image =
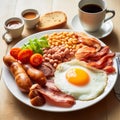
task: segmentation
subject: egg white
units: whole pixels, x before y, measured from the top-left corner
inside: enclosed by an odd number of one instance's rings
[[[68,62],[66,62],[59,64],[55,72],[54,82],[55,84],[61,91],[71,95],[77,99],[80,100],[90,100],[95,98],[101,94],[104,90],[107,84],[107,75],[104,71],[96,69],[96,68],[91,67],[87,66],[88,65],[84,62],[74,59],[75,60],[72,60]],[[84,86],[78,86],[74,85],[69,82],[68,81],[66,78],[66,72],[70,69],[72,68],[79,68],[85,70],[88,74],[90,78],[90,80],[88,84]]]

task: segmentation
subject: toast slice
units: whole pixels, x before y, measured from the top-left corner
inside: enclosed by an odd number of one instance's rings
[[[61,11],[56,11],[48,13],[47,13],[40,17],[40,21],[36,26],[36,27],[39,31],[53,29],[61,28],[65,26],[67,22],[67,17],[65,13]]]

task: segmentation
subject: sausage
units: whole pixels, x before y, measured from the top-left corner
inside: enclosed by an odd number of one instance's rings
[[[45,104],[45,102],[43,98],[44,97],[36,96],[34,98],[30,99],[31,104],[35,106],[41,106]]]
[[[33,67],[29,64],[23,64],[23,67],[31,79],[35,82],[41,85],[42,86],[44,86],[46,83],[46,77],[42,71],[37,69]]]
[[[44,105],[46,101],[45,100],[43,96],[41,95],[43,94],[41,94],[36,90],[33,88],[34,86],[31,87],[28,97],[29,96],[31,104],[35,106],[40,106]]]
[[[28,93],[30,89],[30,88],[32,85],[32,83],[29,77],[25,71],[20,63],[15,59],[11,56],[4,56],[3,59],[4,62],[8,67],[13,76],[14,77],[17,84],[17,85],[22,92],[24,92]]]
[[[5,56],[4,55],[3,60],[4,62],[7,67],[10,67],[13,62],[18,62],[16,61],[18,60],[13,57],[9,55]]]

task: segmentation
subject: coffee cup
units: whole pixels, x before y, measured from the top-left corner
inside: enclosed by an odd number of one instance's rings
[[[36,24],[40,23],[39,22],[39,18],[40,16],[38,11],[34,9],[27,9],[23,11],[22,11],[21,15],[24,20],[26,27],[26,28],[31,29],[35,28]]]
[[[115,16],[115,11],[113,10],[109,10],[107,9],[107,5],[105,0],[80,0],[78,4],[78,9],[79,9],[78,11],[79,15],[79,19],[85,31],[90,32],[94,32],[98,30],[99,30],[103,23],[106,22]],[[110,13],[109,16],[108,15],[107,17],[108,13]]]
[[[9,43],[10,42],[15,38],[16,38],[20,37],[23,31],[24,25],[24,21],[20,18],[16,17],[12,17],[12,18],[7,19],[4,24],[4,27],[6,31],[3,35],[3,39],[7,42]]]

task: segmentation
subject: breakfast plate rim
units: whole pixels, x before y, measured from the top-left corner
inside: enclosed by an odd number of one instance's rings
[[[65,108],[53,106],[46,104],[42,106],[38,107],[36,107],[32,105],[31,104],[29,98],[21,92],[20,91],[15,82],[11,74],[5,65],[3,63],[2,72],[2,78],[5,84],[8,89],[13,95],[16,98],[20,101],[28,106],[29,106],[36,109],[45,111],[56,112],[67,112],[79,110],[89,107],[97,103],[107,96],[109,93],[113,88],[117,79],[117,75],[118,75],[116,59],[113,60],[113,61],[115,69],[116,69],[116,73],[109,76],[108,77],[108,83],[106,87],[104,92],[101,95],[94,99],[89,101],[80,101],[76,100],[76,104],[73,107],[69,108]],[[13,46],[14,47],[20,47],[25,43],[27,43],[29,39],[39,38],[43,36],[43,35],[50,34],[54,32],[64,32],[62,31],[69,32],[79,32],[77,31],[68,29],[53,29],[55,30],[50,30],[37,33],[36,33],[25,38],[20,41]],[[97,38],[93,36],[90,35],[92,37],[96,38],[104,47],[105,44]],[[80,32],[85,32],[83,31],[78,31]],[[10,79],[7,79],[8,77]],[[85,34],[88,34],[89,35],[88,33]],[[7,78],[6,77],[7,75]],[[14,87],[11,87],[12,86]]]

